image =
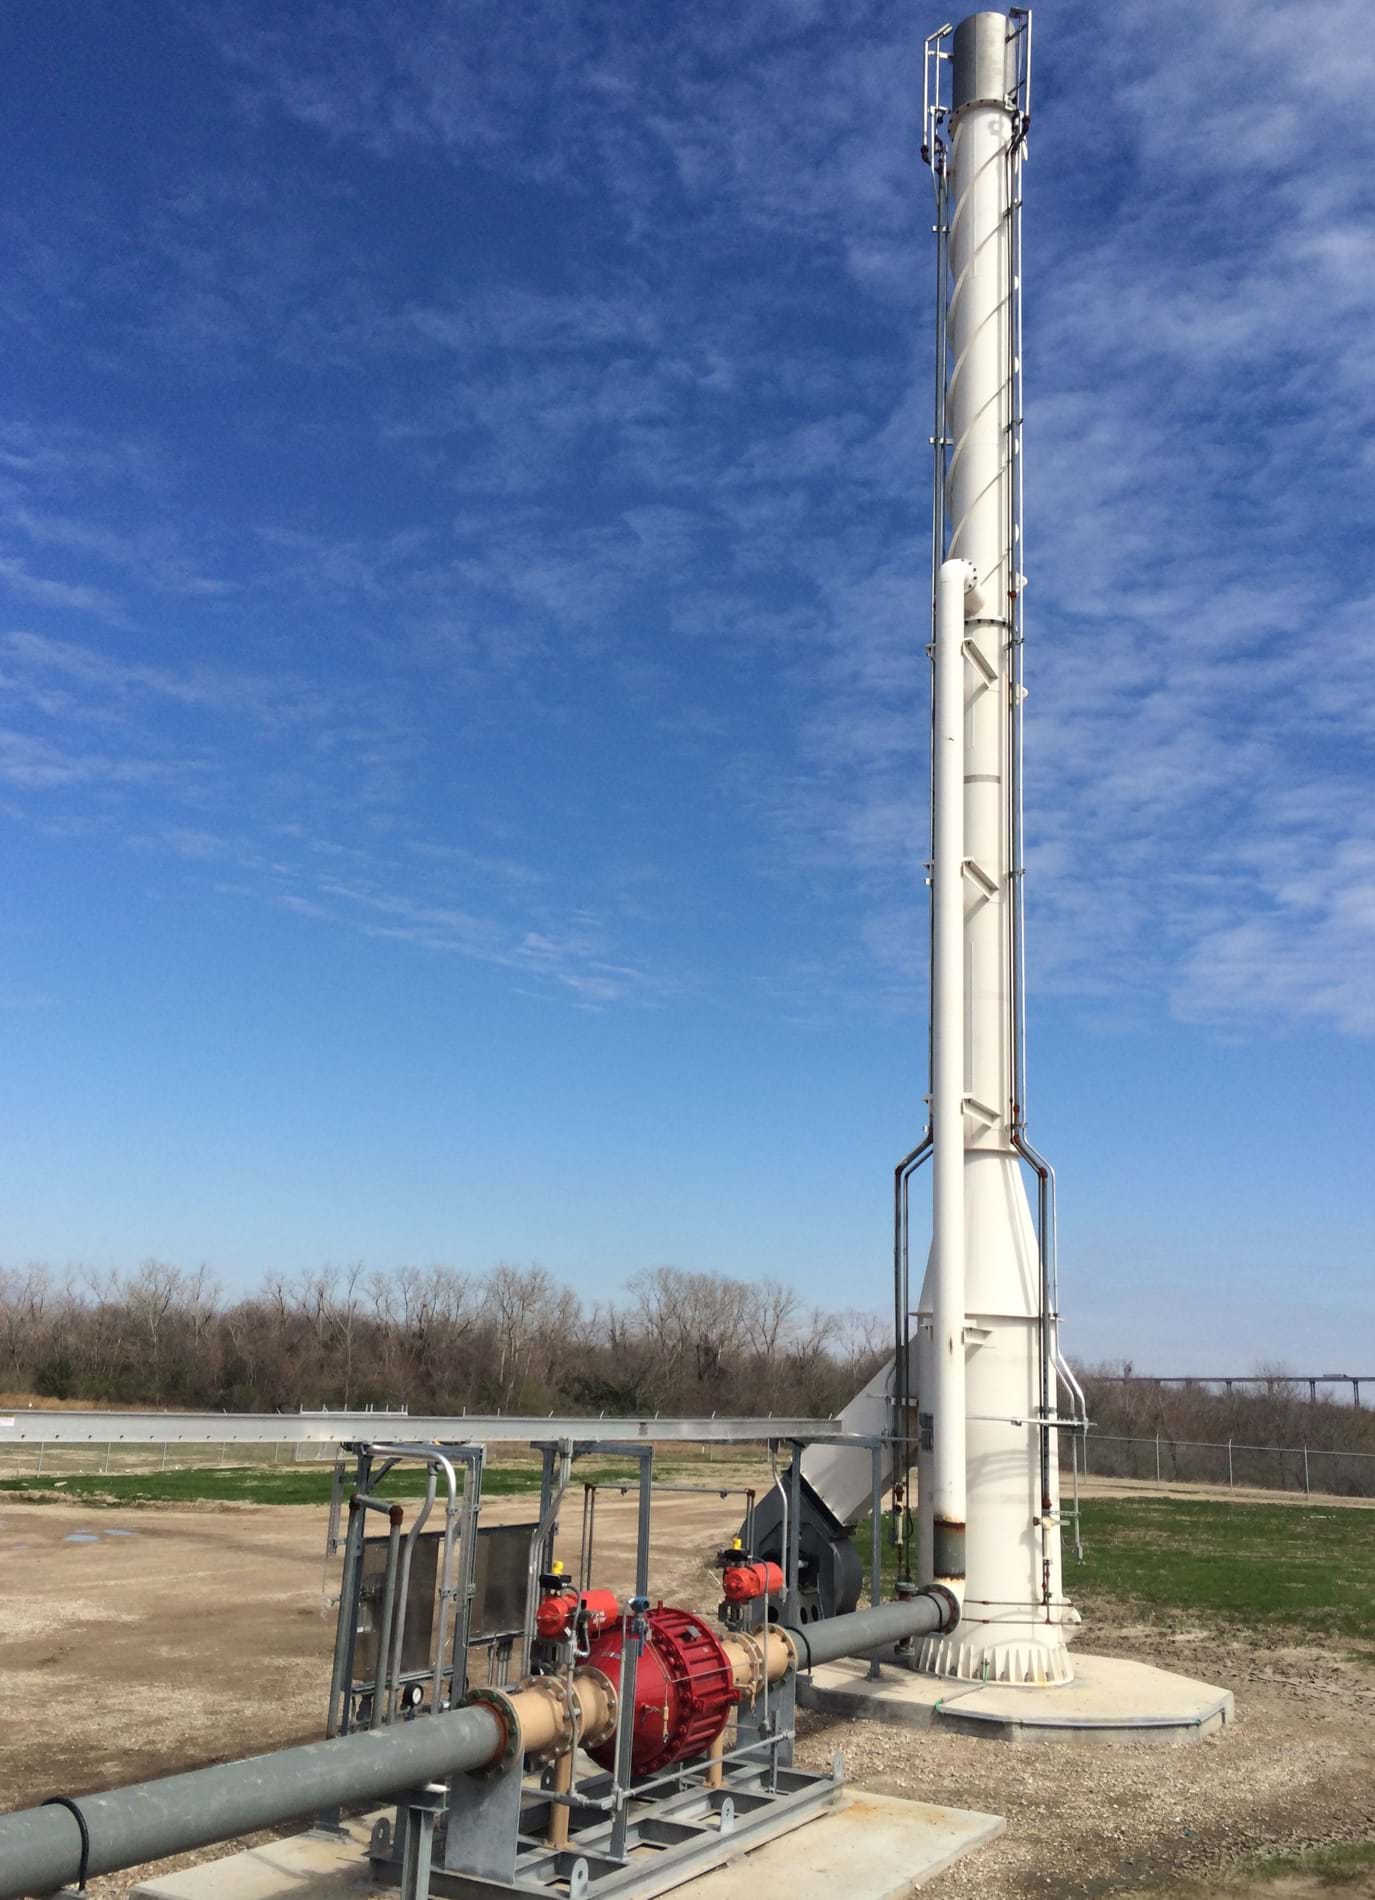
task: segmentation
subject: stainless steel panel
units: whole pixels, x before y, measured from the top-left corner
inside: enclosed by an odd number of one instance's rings
[[[524,1631],[531,1540],[538,1527],[537,1520],[519,1524],[482,1526],[478,1532],[471,1639],[478,1639]]]
[[[432,1667],[438,1560],[444,1534],[424,1532],[417,1540],[411,1564],[405,1634],[401,1663],[401,1674],[424,1671]],[[383,1598],[388,1537],[380,1536],[363,1540],[358,1628],[354,1659],[354,1684],[370,1684],[375,1680],[378,1636],[377,1622]]]

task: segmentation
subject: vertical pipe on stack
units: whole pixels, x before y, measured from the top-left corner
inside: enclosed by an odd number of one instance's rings
[[[964,1064],[965,1060],[964,907],[965,690],[964,685],[965,598],[976,582],[973,567],[962,559],[944,560],[937,575],[934,654],[932,933],[932,1091],[933,1189],[931,1390],[926,1394],[931,1418],[930,1494],[922,1504],[931,1511],[932,1579],[963,1595],[966,1569],[965,1220]]]

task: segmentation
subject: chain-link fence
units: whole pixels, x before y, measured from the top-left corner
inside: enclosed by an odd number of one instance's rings
[[[1091,1431],[1086,1440],[1060,1433],[1062,1474],[1068,1481],[1076,1448],[1080,1474],[1099,1478],[1276,1490],[1302,1494],[1375,1498],[1375,1453],[1291,1445],[1261,1445],[1240,1441],[1188,1441],[1168,1435],[1124,1436]],[[332,1464],[338,1448],[334,1442],[190,1443],[132,1444],[96,1441],[77,1445],[36,1442],[0,1448],[0,1478],[43,1480],[75,1475],[136,1474],[196,1469]],[[673,1446],[673,1456],[680,1461],[697,1452],[706,1460],[729,1451],[745,1456],[745,1448]],[[501,1446],[501,1463],[524,1462],[536,1456],[527,1446]]]
[[[333,1461],[337,1447],[332,1442],[306,1443],[263,1442],[126,1444],[115,1441],[103,1443],[99,1440],[82,1444],[61,1444],[39,1441],[0,1448],[0,1478],[41,1480],[77,1475],[143,1474],[207,1468],[288,1466]]]
[[[1260,1445],[1238,1441],[1187,1441],[1163,1434],[1145,1437],[1118,1436],[1091,1431],[1086,1439],[1071,1441],[1069,1434],[1060,1434],[1062,1472],[1070,1474],[1076,1446],[1080,1473],[1094,1477],[1144,1480],[1163,1484],[1178,1483],[1203,1484],[1230,1488],[1247,1487],[1332,1496],[1375,1497],[1375,1453],[1294,1445]]]

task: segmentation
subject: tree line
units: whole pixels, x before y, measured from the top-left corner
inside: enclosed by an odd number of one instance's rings
[[[0,1396],[91,1404],[266,1412],[324,1407],[406,1408],[415,1413],[518,1412],[834,1415],[889,1356],[889,1321],[870,1314],[818,1310],[785,1283],[658,1267],[636,1275],[618,1299],[588,1301],[541,1266],[501,1265],[469,1275],[441,1265],[370,1273],[360,1265],[268,1278],[250,1293],[227,1297],[211,1273],[150,1259],[130,1273],[56,1275],[42,1266],[0,1271]],[[1097,1446],[1090,1454],[1096,1473],[1136,1473],[1135,1455],[1111,1440],[1163,1438],[1165,1475],[1198,1476],[1198,1457],[1172,1448],[1185,1440],[1375,1451],[1375,1410],[1321,1397],[1316,1405],[1282,1367],[1270,1368],[1261,1387],[1222,1389],[1115,1382],[1107,1375],[1132,1371],[1124,1362],[1081,1371]],[[1341,1490],[1370,1474],[1352,1471]],[[1254,1481],[1274,1481],[1267,1464]]]
[[[58,1401],[235,1411],[294,1411],[301,1407],[404,1407],[415,1413],[518,1412],[832,1415],[866,1381],[888,1353],[887,1327],[875,1316],[815,1309],[787,1285],[658,1266],[635,1275],[621,1299],[588,1301],[541,1266],[502,1263],[479,1275],[440,1266],[371,1273],[360,1266],[268,1278],[251,1293],[227,1297],[211,1273],[150,1259],[130,1273],[56,1275],[43,1266],[0,1271],[0,1392]]]

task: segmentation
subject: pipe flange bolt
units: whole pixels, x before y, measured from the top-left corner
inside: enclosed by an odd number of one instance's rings
[[[756,1698],[766,1679],[766,1662],[764,1644],[751,1634],[743,1630],[733,1632],[730,1640],[733,1646],[743,1649],[749,1658],[749,1677],[744,1683],[738,1684],[740,1701],[752,1704]]]
[[[619,1723],[620,1715],[620,1699],[617,1685],[605,1672],[594,1666],[586,1665],[578,1669],[575,1681],[593,1683],[604,1697],[606,1702],[609,1731],[614,1733]]]
[[[545,1748],[524,1751],[531,1767],[542,1768],[555,1762],[573,1743],[576,1724],[572,1695],[567,1681],[561,1676],[528,1676],[517,1685],[519,1694],[537,1693],[554,1705],[557,1711],[558,1728],[550,1743]]]
[[[474,1772],[483,1775],[494,1775],[508,1768],[517,1758],[520,1740],[520,1724],[518,1712],[509,1696],[498,1688],[480,1687],[469,1691],[463,1706],[481,1705],[493,1708],[502,1724],[503,1742],[501,1750],[493,1760]]]

